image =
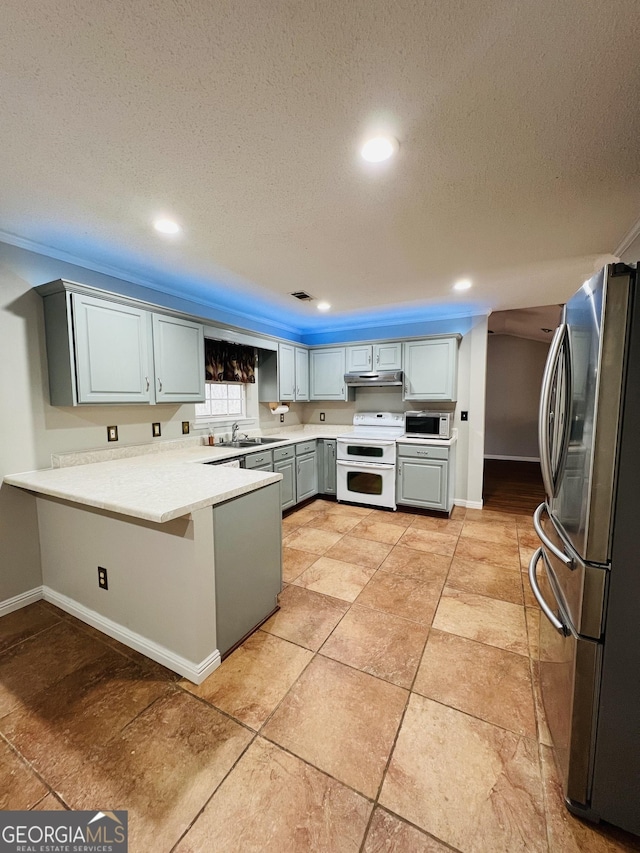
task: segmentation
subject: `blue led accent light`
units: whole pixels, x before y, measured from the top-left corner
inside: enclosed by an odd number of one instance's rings
[[[447,333],[465,334],[472,326],[472,317],[488,313],[487,307],[472,302],[431,305],[415,304],[336,315],[319,314],[310,316],[287,310],[263,297],[239,279],[225,282],[199,276],[180,275],[169,269],[159,270],[147,257],[130,252],[115,254],[103,245],[87,240],[63,239],[56,234],[56,243],[66,246],[62,251],[0,231],[0,253],[13,260],[23,276],[34,286],[60,278],[78,282],[167,307],[219,323],[312,346],[381,339],[415,337]]]

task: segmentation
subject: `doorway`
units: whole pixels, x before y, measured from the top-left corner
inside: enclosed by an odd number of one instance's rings
[[[545,497],[539,465],[537,429],[539,398],[545,362],[553,333],[560,320],[562,305],[552,305],[495,312],[489,318],[488,324],[483,505],[486,509],[530,515]]]

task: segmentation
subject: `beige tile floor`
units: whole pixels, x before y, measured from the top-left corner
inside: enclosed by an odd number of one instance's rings
[[[288,515],[283,524],[284,585],[280,610],[199,687],[188,683],[42,601],[0,619],[0,809],[126,808],[129,812],[131,853],[158,851],[374,853],[541,851],[556,853],[640,851],[640,840],[613,829],[583,824],[564,809],[536,682],[538,616],[523,571],[536,540],[528,517],[455,508],[452,519],[350,506],[319,499]]]

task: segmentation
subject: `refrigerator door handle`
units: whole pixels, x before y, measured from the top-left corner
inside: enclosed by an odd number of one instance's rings
[[[545,547],[561,562],[569,569],[574,569],[573,560],[551,542],[544,532],[541,523],[541,514],[545,511],[550,515],[547,504],[543,502],[536,509],[533,516],[533,522],[534,528],[538,537]]]
[[[549,424],[551,413],[551,398],[553,386],[553,380],[560,361],[564,356],[565,366],[565,406],[570,405],[571,397],[570,378],[570,364],[566,349],[568,345],[568,327],[567,323],[562,323],[555,331],[546,362],[543,377],[538,420],[538,430],[541,471],[546,494],[550,499],[556,496],[558,485],[557,478],[562,466],[568,445],[569,419],[565,417],[564,430],[561,440],[562,444],[558,457],[557,471],[553,471],[552,454],[549,436]],[[554,416],[559,417],[557,411]]]
[[[542,546],[534,552],[529,565],[528,573],[530,585],[535,598],[541,610],[555,629],[563,636],[568,636],[570,632],[564,624],[555,615],[545,600],[538,584],[536,574],[537,565],[544,553]]]

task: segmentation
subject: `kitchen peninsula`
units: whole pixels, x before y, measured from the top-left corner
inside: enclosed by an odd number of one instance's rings
[[[232,455],[227,451],[195,444],[181,449],[6,476],[5,483],[36,493],[43,578],[43,598],[198,684],[217,668],[222,656],[274,610],[281,587],[281,543],[280,474],[202,464]]]

